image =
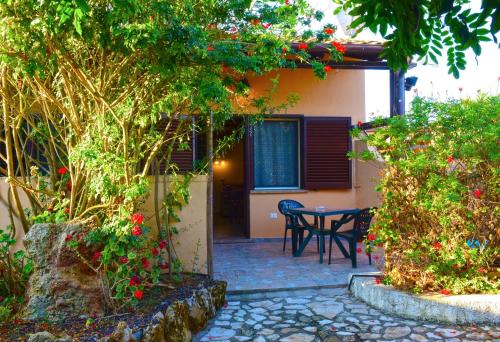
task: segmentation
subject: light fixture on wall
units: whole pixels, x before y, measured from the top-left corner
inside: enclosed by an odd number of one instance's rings
[[[217,166],[223,166],[225,165],[225,161],[223,160],[215,160],[214,165]]]

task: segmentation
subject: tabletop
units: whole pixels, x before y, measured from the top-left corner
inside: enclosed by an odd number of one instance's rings
[[[350,214],[356,214],[361,210],[357,208],[320,208],[322,209],[316,208],[296,208],[294,209],[287,209],[287,211],[293,214],[309,215],[321,217],[337,215]]]

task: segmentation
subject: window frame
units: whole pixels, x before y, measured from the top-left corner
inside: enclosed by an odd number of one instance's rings
[[[297,122],[297,165],[298,169],[297,178],[297,186],[291,187],[259,187],[255,185],[255,141],[256,140],[252,139],[252,144],[251,148],[253,160],[251,174],[252,172],[252,190],[257,192],[262,191],[286,191],[290,190],[294,191],[298,190],[302,190],[303,182],[303,123],[303,115],[282,115],[278,114],[276,115],[272,115],[271,117],[263,119],[263,121],[292,121]]]

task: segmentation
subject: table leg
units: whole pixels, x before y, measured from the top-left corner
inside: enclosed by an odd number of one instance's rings
[[[314,234],[313,235],[312,231],[309,231],[308,234],[305,239],[303,243],[301,244],[300,245],[297,251],[294,255],[296,257],[300,257],[303,252],[305,248],[311,239]]]
[[[321,216],[320,219],[320,225],[319,230],[320,234],[319,239],[320,248],[319,249],[320,257],[320,261],[321,265],[323,262],[324,244],[324,238],[323,240],[324,231],[325,217]]]
[[[292,254],[294,254],[296,252],[297,248],[297,228],[293,228],[295,229],[292,229],[292,235],[291,233],[292,239]]]
[[[344,256],[346,258],[350,258],[350,257],[349,253],[348,253],[340,240],[337,236],[334,236],[334,238],[335,242]]]

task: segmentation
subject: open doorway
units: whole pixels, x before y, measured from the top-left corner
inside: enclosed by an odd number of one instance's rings
[[[242,138],[241,140],[233,144],[230,149],[226,150],[220,155],[216,157],[213,170],[214,196],[214,242],[229,242],[248,238],[246,223],[246,201],[244,157],[244,142]],[[215,146],[241,124],[241,119],[227,124],[224,130],[215,134],[214,139]]]

